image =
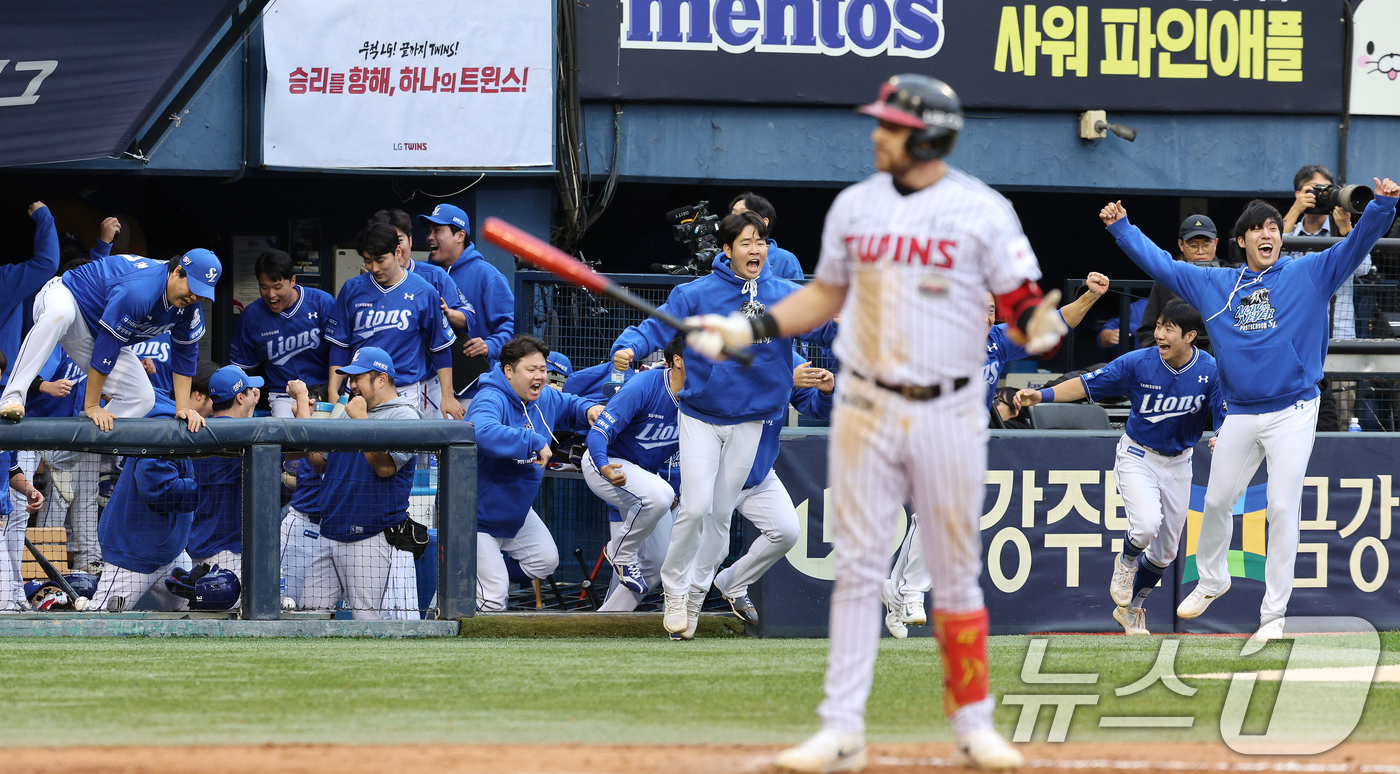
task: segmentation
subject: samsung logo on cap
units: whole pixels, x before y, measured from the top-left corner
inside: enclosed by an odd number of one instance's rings
[[[944,36],[941,0],[624,0],[619,47],[626,49],[644,49],[743,52],[810,53],[839,56],[851,53],[866,57],[880,55],[928,58],[940,51]]]

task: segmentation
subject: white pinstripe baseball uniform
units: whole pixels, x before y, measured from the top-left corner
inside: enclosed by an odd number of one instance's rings
[[[865,706],[870,690],[881,619],[880,589],[886,578],[895,520],[906,501],[919,513],[936,608],[935,621],[959,631],[985,630],[985,610],[978,580],[981,569],[980,517],[986,464],[986,418],[979,376],[985,359],[985,291],[1007,295],[1040,278],[1038,264],[1010,203],[974,177],[950,167],[936,184],[903,195],[887,173],[879,173],[841,192],[827,215],[817,279],[847,289],[835,351],[842,364],[829,455],[837,565],[830,624],[831,649],[825,686],[826,698],[818,711],[825,730],[863,735]],[[992,700],[950,689],[944,706],[962,709],[953,714],[953,728],[990,727]],[[939,387],[939,397],[915,401],[891,387]],[[985,639],[981,639],[983,674],[975,677],[985,686]]]

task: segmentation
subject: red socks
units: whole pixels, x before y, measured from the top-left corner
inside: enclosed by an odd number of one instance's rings
[[[939,643],[945,666],[945,685],[944,706],[945,714],[951,716],[961,707],[983,700],[989,695],[989,678],[986,641],[988,636],[989,618],[987,610],[983,608],[977,611],[958,613],[934,612],[935,635]]]

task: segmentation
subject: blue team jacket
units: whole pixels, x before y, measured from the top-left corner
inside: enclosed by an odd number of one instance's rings
[[[488,358],[494,363],[498,358],[501,347],[514,337],[514,298],[510,286],[502,273],[483,258],[472,242],[468,242],[462,255],[447,270],[449,275],[456,283],[468,305],[468,325],[466,338],[482,338],[488,346]]]
[[[1332,296],[1365,259],[1378,238],[1390,227],[1397,199],[1377,195],[1347,238],[1327,249],[1300,259],[1282,258],[1261,273],[1244,266],[1238,269],[1202,267],[1175,260],[1155,245],[1124,217],[1107,228],[1135,264],[1202,313],[1216,358],[1228,412],[1242,414],[1269,413],[1318,396],[1323,362],[1329,341],[1328,306]]]
[[[153,573],[175,560],[186,546],[198,500],[199,490],[191,461],[128,457],[125,461],[122,471],[99,523],[98,537],[104,559],[118,567],[138,573]]]
[[[776,276],[789,280],[798,281],[805,279],[805,275],[798,259],[792,252],[778,246],[775,240],[769,238],[768,243],[769,248],[768,252],[766,269],[771,269]]]
[[[749,348],[755,359],[748,368],[732,361],[714,362],[686,346],[684,355],[687,368],[685,388],[678,395],[681,413],[713,424],[726,425],[775,418],[783,410],[792,392],[792,339],[781,338],[761,341]],[[745,281],[734,273],[726,256],[718,258],[711,274],[675,288],[661,308],[680,318],[709,313],[727,315],[736,310],[755,317],[800,287],[793,282],[774,276],[767,266],[757,280]],[[652,316],[638,326],[630,327],[617,339],[609,353],[628,347],[639,357],[664,348],[677,331]],[[831,336],[829,322],[803,338],[821,341]]]
[[[58,267],[59,245],[53,217],[48,207],[41,207],[31,215],[36,225],[34,241],[34,256],[26,261],[0,266],[0,288],[4,289],[5,302],[0,302],[0,349],[9,360],[1,378],[0,383],[7,382],[9,373],[17,361],[25,312],[29,305],[24,301],[55,275]]]
[[[498,367],[480,377],[481,389],[469,407],[467,420],[473,424],[479,453],[477,490],[478,530],[499,538],[512,538],[517,534],[533,504],[544,471],[533,462],[538,450],[550,442],[553,432],[563,430],[582,433],[588,429],[586,414],[593,403],[575,395],[565,394],[546,386],[537,400],[526,405],[508,383],[502,370]]]

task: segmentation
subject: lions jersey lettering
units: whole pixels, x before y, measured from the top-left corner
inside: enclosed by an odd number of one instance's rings
[[[668,368],[654,368],[637,375],[623,385],[612,398],[587,435],[589,452],[600,469],[609,463],[610,454],[652,472],[660,471],[669,457],[678,452],[679,441],[677,423],[678,401],[670,389]]]
[[[274,313],[261,298],[248,305],[237,318],[230,350],[230,362],[246,371],[262,365],[270,387],[281,389],[288,381],[300,380],[312,386],[325,383],[328,371],[328,346],[322,327],[332,314],[336,301],[330,294],[315,288],[297,286],[298,298],[290,307]]]
[[[647,423],[635,436],[637,445],[645,449],[653,449],[678,443],[678,429],[675,423],[675,417],[671,418],[668,424],[666,419],[655,415],[650,416],[662,421]]]
[[[1091,401],[1121,395],[1128,395],[1132,408],[1125,430],[1129,438],[1140,445],[1164,454],[1175,455],[1194,447],[1205,428],[1208,417],[1213,417],[1215,429],[1220,427],[1226,413],[1213,356],[1194,349],[1192,359],[1180,369],[1175,369],[1163,361],[1158,351],[1154,348],[1135,350],[1116,359],[1103,368],[1081,377],[1085,390]]]
[[[169,394],[173,388],[173,383],[171,353],[171,339],[168,333],[143,342],[139,342],[128,347],[138,358],[143,360],[148,359],[152,360],[156,371],[150,375],[150,381],[157,392],[163,394]]]
[[[441,309],[441,297],[428,281],[413,272],[404,272],[399,282],[388,288],[379,286],[370,274],[361,274],[345,283],[326,322],[324,336],[331,343],[352,350],[368,344],[384,349],[392,360],[399,377],[398,384],[405,386],[430,379],[435,370],[431,366],[432,355],[449,347],[457,339]]]

